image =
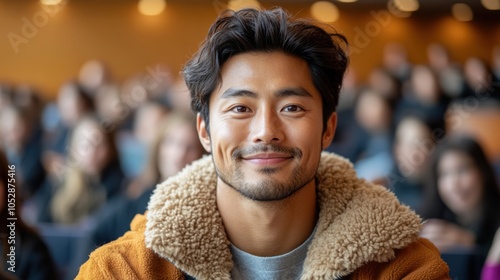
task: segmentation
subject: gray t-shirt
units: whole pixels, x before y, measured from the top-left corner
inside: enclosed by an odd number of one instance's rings
[[[260,279],[265,280],[274,279],[284,279],[288,280],[295,279],[300,279],[302,272],[304,261],[306,257],[308,248],[312,240],[315,231],[314,231],[305,242],[290,252],[282,255],[269,257],[261,257],[249,254],[237,248],[231,244],[231,252],[233,255],[234,266],[231,272],[232,276],[232,279]]]

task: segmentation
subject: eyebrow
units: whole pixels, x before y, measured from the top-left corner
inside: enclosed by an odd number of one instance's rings
[[[293,87],[291,88],[286,88],[278,90],[275,94],[276,97],[282,97],[295,96],[302,97],[313,98],[312,94],[310,93],[305,89],[301,87]],[[257,93],[253,92],[249,90],[230,88],[229,87],[221,96],[221,98],[224,99],[228,98],[246,96],[244,97],[256,98],[258,97]]]

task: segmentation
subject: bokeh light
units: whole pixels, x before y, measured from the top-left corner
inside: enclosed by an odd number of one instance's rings
[[[230,9],[236,11],[246,8],[254,8],[259,9],[260,7],[260,3],[256,0],[230,0],[228,3],[228,9]]]
[[[482,5],[487,9],[490,10],[500,10],[500,0],[481,0]]]
[[[41,4],[49,6],[54,5],[58,5],[62,3],[64,1],[62,0],[40,0]]]
[[[140,0],[138,4],[138,8],[140,13],[150,16],[154,16],[162,13],[166,6],[166,4],[165,0]]]
[[[452,6],[452,14],[454,17],[456,19],[460,21],[471,21],[473,18],[473,14],[472,10],[467,4],[461,3],[457,3]]]
[[[418,0],[394,0],[394,3],[398,9],[404,12],[413,12],[418,10],[419,8],[419,4]]]
[[[310,9],[311,15],[317,20],[322,22],[327,23],[335,22],[339,17],[339,11],[337,7],[332,3],[327,1],[319,1],[314,3],[313,3]]]

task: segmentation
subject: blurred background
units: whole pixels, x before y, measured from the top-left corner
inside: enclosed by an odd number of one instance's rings
[[[84,62],[90,59],[98,59],[107,64],[114,79],[120,81],[154,64],[161,63],[169,66],[173,76],[177,76],[182,65],[195,52],[217,14],[231,4],[224,0],[172,0],[168,1],[110,0],[106,1],[88,0],[71,0],[52,6],[45,6],[36,0],[11,1],[1,0],[0,5],[0,16],[2,20],[0,31],[5,36],[0,45],[0,76],[2,80],[14,83],[27,82],[35,86],[48,98],[54,98],[61,83],[76,76]],[[500,44],[500,31],[498,1],[492,0],[395,1],[379,0],[347,1],[330,1],[326,7],[320,7],[316,17],[333,23],[334,28],[345,34],[353,45],[352,65],[361,80],[366,79],[372,67],[382,65],[383,47],[387,42],[396,41],[404,46],[411,61],[417,63],[427,63],[426,48],[431,43],[440,43],[448,49],[452,58],[462,64],[469,56],[476,56],[490,63],[493,46]],[[277,5],[282,6],[298,17],[314,17],[315,1],[309,0],[260,1],[260,5],[267,8]],[[158,15],[149,16],[141,13],[138,3],[148,3]],[[400,11],[394,3],[406,3],[413,12]],[[253,0],[236,0],[233,5],[255,5]],[[54,0],[47,0],[48,3],[58,3]],[[159,5],[158,12],[154,10],[155,5]]]
[[[155,185],[180,171],[183,167],[204,154],[196,135],[193,115],[189,108],[189,94],[179,74],[184,64],[197,50],[218,14],[227,9],[284,7],[296,18],[314,18],[326,31],[332,28],[348,37],[351,64],[345,77],[337,112],[339,121],[334,141],[328,149],[351,160],[359,176],[385,186],[426,220],[421,235],[434,242],[450,266],[452,279],[479,279],[500,222],[500,30],[500,0],[333,0],[329,1],[295,0],[258,1],[254,0],[28,0],[16,1],[0,0],[0,107],[0,183],[2,194],[7,194],[10,166],[15,165],[16,206],[14,215],[19,219],[16,238],[21,240],[16,257],[24,263],[16,274],[9,274],[6,262],[8,229],[1,228],[2,277],[25,279],[72,279],[93,249],[117,238],[125,232],[135,214],[144,212]],[[2,221],[9,217],[11,208],[2,197],[0,205]]]

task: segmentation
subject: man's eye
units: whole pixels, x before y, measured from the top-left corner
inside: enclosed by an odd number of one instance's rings
[[[288,112],[298,112],[302,110],[303,109],[296,105],[288,105],[290,106],[286,106],[283,110],[283,111]]]
[[[249,108],[248,108],[244,106],[236,106],[232,108],[232,111],[235,112],[240,113],[244,113],[249,112]]]

